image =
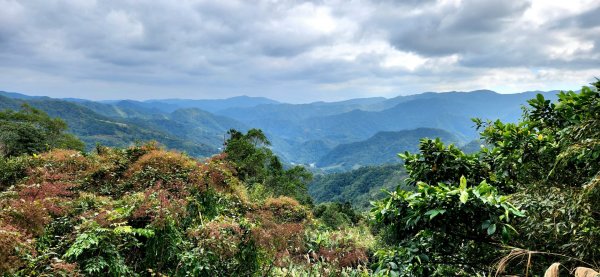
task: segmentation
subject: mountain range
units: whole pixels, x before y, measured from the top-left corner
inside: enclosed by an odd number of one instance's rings
[[[0,109],[7,108],[16,109],[24,102],[65,120],[70,127],[70,131],[81,138],[91,150],[97,142],[109,146],[122,146],[145,140],[155,139],[167,147],[187,152],[194,156],[209,156],[219,152],[228,130],[233,128],[242,131],[252,128],[261,128],[272,143],[272,149],[287,163],[311,165],[320,168],[342,171],[361,166],[395,162],[397,153],[407,150],[414,151],[420,137],[439,137],[448,142],[464,145],[477,138],[477,133],[470,119],[474,117],[493,120],[500,119],[506,122],[517,121],[527,100],[540,93],[553,100],[556,92],[528,92],[513,94],[500,94],[486,90],[469,92],[426,93],[390,98],[377,97],[353,99],[336,102],[317,102],[305,104],[282,103],[268,98],[243,96],[225,99],[197,100],[176,99],[95,101],[74,98],[56,99],[9,92],[0,92]]]

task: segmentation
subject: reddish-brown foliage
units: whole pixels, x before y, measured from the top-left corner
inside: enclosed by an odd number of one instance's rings
[[[196,161],[191,158],[180,153],[161,150],[153,150],[140,157],[137,161],[133,163],[125,173],[125,177],[130,179],[135,190],[138,190],[150,187],[161,181],[163,187],[171,191],[180,189],[181,183],[189,181],[190,172],[197,167]]]
[[[199,189],[204,190],[210,187],[220,192],[232,192],[232,186],[239,185],[239,180],[233,177],[236,175],[235,167],[228,162],[225,158],[225,154],[220,154],[207,159],[202,163],[200,163],[197,169],[193,171],[190,178],[194,184],[198,186]]]
[[[82,218],[91,219],[103,227],[108,227],[115,223],[118,223],[119,220],[111,216],[109,210],[112,210],[112,207],[104,207],[104,209],[99,211],[94,210],[90,210],[85,212],[81,215]]]
[[[156,169],[158,172],[166,174],[174,174],[191,170],[196,164],[194,160],[180,153],[162,150],[153,150],[140,157],[137,161],[133,163],[127,171],[127,175],[130,176],[145,169],[152,168]]]
[[[258,246],[269,252],[273,257],[275,266],[284,266],[290,259],[299,261],[304,259],[304,255],[306,252],[304,241],[305,220],[307,219],[308,212],[296,200],[286,197],[266,199],[263,206],[247,214],[248,219],[257,222],[258,226],[252,230],[252,236]]]
[[[81,180],[92,172],[96,168],[97,164],[94,160],[84,156],[80,152],[73,150],[56,149],[42,154],[38,157],[39,161],[38,162],[39,166],[30,170],[30,182],[57,181],[57,180],[66,181],[72,181]]]
[[[133,221],[139,224],[143,222],[149,223],[155,226],[164,226],[169,219],[175,220],[176,222],[185,216],[185,208],[187,204],[186,195],[183,189],[176,191],[175,193],[162,188],[161,182],[144,192],[144,199],[134,211],[131,217]]]
[[[368,262],[368,258],[366,249],[359,247],[351,246],[353,247],[349,247],[321,248],[318,252],[318,256],[323,260],[336,265],[341,268],[350,267],[356,267],[360,265],[364,265]]]
[[[68,263],[64,261],[60,260],[54,260],[51,265],[53,275],[62,276],[71,276],[73,277],[82,276],[79,271],[78,267],[76,263]]]
[[[68,183],[58,182],[54,183],[44,182],[45,183],[26,186],[21,188],[18,194],[20,198],[21,198],[27,201],[42,200],[49,198],[58,197],[69,197],[73,195],[73,193],[70,189],[74,187],[75,185]]]
[[[20,199],[30,202],[35,201],[40,201],[49,213],[54,216],[59,216],[63,215],[67,212],[65,208],[65,200],[72,197],[74,193],[70,190],[77,185],[74,185],[69,183],[57,182],[52,183],[48,182],[43,182],[45,183],[31,185],[22,187],[18,193]]]
[[[219,256],[223,259],[233,258],[237,254],[239,245],[244,242],[247,242],[247,238],[245,237],[244,230],[238,223],[232,222],[225,222],[213,221],[208,223],[199,230],[194,230],[189,232],[188,235],[196,240],[198,244],[200,244]]]
[[[23,199],[9,201],[9,208],[5,208],[2,212],[6,213],[6,218],[11,224],[19,229],[23,232],[32,236],[38,236],[42,234],[45,226],[47,224],[51,221],[50,215],[41,201],[26,201]]]
[[[27,242],[22,234],[19,229],[12,225],[0,222],[0,273],[11,273],[23,265],[23,262],[18,255],[15,247],[28,248]]]
[[[277,198],[270,198],[266,200],[262,209],[263,210],[271,212],[275,220],[281,223],[290,222],[294,222],[298,223],[308,219],[309,214],[307,209],[304,206],[300,205],[298,201],[294,199],[289,197],[282,196]]]

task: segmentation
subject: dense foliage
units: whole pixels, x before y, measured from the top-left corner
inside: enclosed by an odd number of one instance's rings
[[[407,177],[403,166],[399,164],[393,165],[368,166],[346,172],[327,174],[317,174],[309,186],[309,191],[311,195],[316,203],[329,202],[340,202],[338,203],[350,202],[353,207],[362,210],[367,210],[371,207],[370,202],[385,197],[384,190],[392,190],[398,186]]]
[[[263,132],[258,129],[251,129],[245,134],[233,129],[228,132],[230,136],[225,145],[225,149],[226,159],[236,165],[240,179],[246,183],[251,191],[272,196],[289,196],[299,200],[303,204],[311,204],[312,201],[307,187],[312,178],[312,174],[302,166],[296,166],[286,169],[278,157],[267,147],[270,143]]]
[[[598,269],[600,262],[600,211],[598,204],[600,187],[600,82],[595,82],[592,87],[585,87],[579,92],[562,92],[558,94],[558,100],[555,104],[540,95],[528,102],[530,106],[519,123],[506,123],[495,121],[474,120],[481,132],[481,138],[488,147],[474,154],[465,154],[453,145],[447,146],[437,140],[422,140],[419,154],[403,153],[410,183],[415,184],[416,189],[406,190],[400,188],[376,204],[372,211],[383,246],[376,254],[377,272],[412,276],[489,275],[494,273],[529,274],[541,275],[553,262],[560,262],[564,267],[586,266]]]
[[[266,275],[285,276],[290,272],[315,274],[351,272],[357,273],[367,264],[370,232],[363,227],[348,226],[334,229],[313,216],[311,210],[291,197],[273,195],[277,189],[264,194],[248,192],[257,186],[272,187],[257,182],[271,180],[268,172],[261,181],[247,170],[243,178],[255,182],[250,185],[238,177],[242,168],[229,161],[225,153],[200,162],[181,153],[166,151],[151,143],[123,149],[110,148],[99,146],[91,155],[72,150],[55,149],[35,156],[27,155],[5,158],[3,163],[14,165],[1,168],[3,173],[13,176],[0,194],[0,274],[22,276],[74,276],[78,275],[111,276],[165,275],[172,276],[262,276]],[[277,171],[277,180],[283,180],[288,174]],[[230,156],[236,156],[236,152],[229,149]]]

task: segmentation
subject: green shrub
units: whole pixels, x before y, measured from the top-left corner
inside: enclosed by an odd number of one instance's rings
[[[23,178],[27,177],[27,169],[32,166],[33,162],[33,158],[30,156],[24,155],[15,157],[5,158],[0,157],[0,192],[3,191],[16,184]]]

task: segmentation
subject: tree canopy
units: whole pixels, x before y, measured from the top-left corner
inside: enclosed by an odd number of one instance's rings
[[[45,151],[56,148],[83,150],[85,145],[74,136],[66,132],[68,127],[66,123],[59,118],[52,118],[42,111],[34,108],[25,103],[19,111],[10,110],[0,111],[0,156],[17,156],[23,154],[31,154]]]

